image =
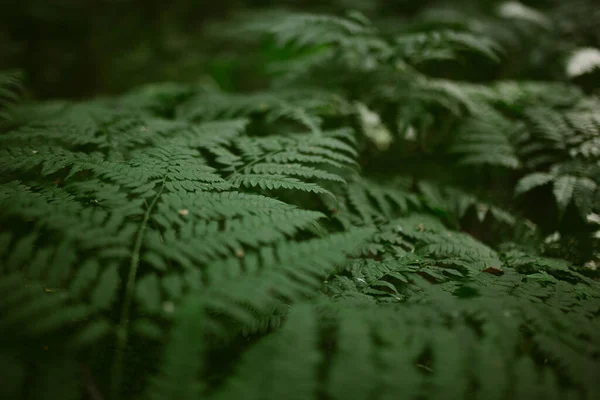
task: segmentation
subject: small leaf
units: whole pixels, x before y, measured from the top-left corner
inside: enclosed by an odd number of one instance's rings
[[[108,308],[115,301],[120,283],[117,265],[114,264],[105,269],[105,270],[102,274],[96,287],[93,291],[91,297],[92,305],[102,310]]]
[[[560,211],[561,215],[564,213],[572,198],[577,178],[572,176],[561,176],[554,182],[554,186],[553,191],[558,206]]]
[[[544,185],[550,182],[554,179],[553,175],[546,173],[533,173],[522,178],[518,183],[515,189],[515,194],[518,195],[522,194],[531,190],[534,188]]]
[[[386,281],[380,280],[370,285],[374,287],[379,287],[386,288],[390,290],[394,293],[398,293],[398,291],[394,285]]]
[[[95,321],[86,326],[78,332],[73,339],[72,342],[76,347],[85,346],[95,343],[109,333],[112,329],[112,325],[105,319],[96,319]]]
[[[142,308],[149,312],[160,312],[161,297],[160,292],[160,287],[158,279],[155,274],[149,274],[138,281],[136,285],[135,294],[136,299]]]
[[[99,265],[98,261],[93,259],[85,262],[83,266],[78,270],[75,276],[70,285],[69,291],[73,296],[77,296],[83,293],[90,288],[98,275]]]
[[[480,272],[488,273],[494,275],[499,276],[504,274],[504,271],[500,269],[493,267],[488,267],[484,269]]]

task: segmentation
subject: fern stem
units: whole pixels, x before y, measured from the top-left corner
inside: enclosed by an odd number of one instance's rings
[[[113,400],[119,400],[120,396],[123,376],[124,360],[125,351],[128,340],[129,312],[135,289],[135,283],[137,272],[139,266],[140,254],[145,232],[147,228],[152,211],[161,195],[164,189],[165,181],[163,178],[162,186],[150,205],[147,209],[139,229],[131,258],[130,266],[121,311],[119,324],[116,333],[116,346],[111,378],[110,398]]]

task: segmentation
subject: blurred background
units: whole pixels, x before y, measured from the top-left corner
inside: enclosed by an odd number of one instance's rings
[[[359,11],[382,27],[426,21],[422,16],[445,10],[448,23],[477,23],[490,18],[501,2],[495,1],[451,0],[445,1],[423,0],[216,0],[2,0],[0,8],[0,69],[20,69],[24,71],[30,98],[86,98],[98,95],[118,93],[147,82],[166,81],[184,82],[211,79],[227,90],[244,90],[260,88],[264,53],[244,48],[240,40],[228,41],[225,33],[237,16],[250,12],[262,12],[276,7],[303,11],[342,14],[349,10]],[[510,60],[523,60],[494,70],[487,69],[485,79],[516,76],[554,79],[560,75],[557,55],[566,53],[574,46],[600,47],[600,8],[595,0],[532,0],[519,3],[503,2],[507,4],[523,4],[541,11],[548,21],[539,20],[540,25],[548,24],[541,35],[535,31],[518,38],[507,38],[500,25],[485,24],[487,28],[497,29],[497,36],[513,44],[512,51],[519,52],[519,44],[530,53]],[[538,41],[535,54],[531,54],[531,47],[523,44],[524,40]],[[549,63],[557,63],[557,69],[548,68]],[[528,15],[531,20],[540,16]]]

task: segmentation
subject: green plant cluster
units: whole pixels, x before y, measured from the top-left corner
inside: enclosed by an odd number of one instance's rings
[[[251,93],[226,91],[214,84],[161,83],[139,87],[120,96],[78,101],[17,102],[19,76],[11,71],[0,75],[0,392],[5,399],[301,400],[466,399],[600,399],[600,276],[597,269],[600,250],[600,100],[594,91],[563,79],[533,80],[521,60],[516,79],[489,79],[477,69],[510,64],[518,49],[545,31],[552,19],[531,8],[513,9],[513,13],[488,14],[483,25],[440,9],[423,14],[412,24],[398,26],[354,12],[343,16],[279,11],[241,16],[212,40],[239,40],[248,51],[262,54],[269,85]]]

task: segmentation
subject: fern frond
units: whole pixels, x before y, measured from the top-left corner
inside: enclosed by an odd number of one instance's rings
[[[515,188],[515,192],[517,195],[528,192],[534,188],[542,186],[551,182],[554,180],[554,176],[548,173],[533,173],[526,176],[520,180]]]
[[[12,106],[16,103],[22,90],[22,75],[20,71],[0,71],[0,129],[10,121],[11,110]]]
[[[40,172],[43,176],[50,175],[64,168],[68,168],[77,163],[88,159],[91,155],[85,155],[81,153],[72,152],[61,147],[49,146],[33,147],[11,147],[1,150],[0,155],[0,173],[6,174],[19,173],[24,174],[36,168],[41,166]]]
[[[242,135],[245,131],[249,122],[247,119],[234,119],[230,120],[222,120],[206,122],[193,126],[182,132],[178,137],[188,146],[193,148],[196,147],[209,151],[218,146],[224,146],[230,143],[236,138]]]
[[[240,363],[234,376],[229,379],[223,390],[212,398],[216,400],[242,398],[251,400],[255,399],[272,398],[306,399],[315,398],[317,394],[318,379],[317,374],[318,366],[323,358],[318,350],[319,344],[318,330],[313,309],[308,306],[299,305],[292,308],[282,329],[261,341],[258,345],[246,353]],[[293,350],[285,358],[281,358],[279,349],[285,346],[289,343],[295,343]],[[256,368],[257,364],[262,364],[264,368]],[[296,390],[290,391],[290,385],[294,386]]]
[[[129,109],[146,111],[161,117],[166,117],[172,114],[177,107],[182,103],[198,92],[200,88],[192,87],[194,86],[179,83],[169,82],[159,83],[146,84],[127,93],[118,100],[118,105]]]
[[[301,96],[293,92],[283,92],[277,95],[272,93],[259,93],[243,96],[221,93],[203,94],[191,99],[178,108],[178,118],[193,121],[207,121],[220,119],[235,118],[243,116],[264,115],[267,122],[274,123],[280,120],[292,121],[314,132],[319,132],[321,128],[322,118],[318,115],[331,108],[331,100],[318,92],[314,94],[305,91],[298,93],[305,95]],[[308,103],[305,96],[310,96],[314,100]]]
[[[442,261],[447,260],[451,262],[455,259],[466,262],[467,264],[461,263],[462,266],[468,265],[471,272],[480,271],[489,268],[493,268],[498,269],[502,267],[502,262],[494,251],[488,247],[475,240],[469,235],[458,233],[448,233],[444,235],[433,235],[416,233],[410,235],[418,239],[417,248],[417,253]]]
[[[206,298],[208,308],[233,319],[244,325],[252,325],[259,316],[270,315],[279,305],[297,302],[316,295],[324,277],[338,265],[344,262],[347,256],[358,252],[373,231],[369,229],[356,229],[347,233],[331,235],[322,239],[317,239],[296,243],[281,243],[272,249],[261,252],[262,264],[259,268],[256,264],[258,259],[249,258],[245,263],[248,269],[254,264],[253,272],[246,274],[240,279],[242,265],[240,259],[234,259],[230,262],[226,262],[213,264],[208,272],[212,287]]]
[[[106,289],[99,287],[94,289],[88,302],[80,294],[69,288],[57,288],[45,287],[41,281],[32,280],[19,272],[4,274],[0,281],[0,288],[2,288],[2,318],[0,318],[0,330],[8,342],[14,342],[18,340],[42,340],[51,341],[51,336],[58,334],[70,337],[70,347],[76,348],[95,342],[110,333],[112,327],[105,317],[98,313],[100,302],[96,301],[101,295],[106,296]]]
[[[330,191],[315,183],[306,180],[316,181],[323,180],[344,183],[343,177],[328,171],[322,167],[316,167],[320,164],[326,164],[338,168],[355,163],[354,158],[357,152],[345,141],[349,134],[343,131],[332,131],[318,136],[312,135],[276,136],[260,139],[241,138],[232,143],[241,156],[237,156],[225,149],[228,153],[220,152],[219,162],[231,165],[225,169],[235,169],[226,180],[235,187],[258,187],[264,190],[286,189],[332,195]]]
[[[485,164],[495,166],[500,166],[515,169],[520,166],[520,162],[515,151],[514,145],[511,142],[517,127],[504,118],[497,112],[490,108],[482,110],[471,118],[466,120],[459,130],[455,145],[451,148],[451,152],[456,153],[460,155],[460,162],[467,165],[480,165]]]
[[[311,179],[335,181],[336,182],[345,183],[344,179],[337,175],[310,167],[299,164],[284,164],[286,165],[271,163],[258,163],[249,168],[256,174],[271,175],[291,175]]]
[[[488,38],[477,36],[472,33],[446,30],[447,31],[434,31],[422,33],[404,34],[394,40],[400,54],[406,61],[417,64],[426,61],[457,58],[457,52],[465,50],[477,53],[495,61],[499,61],[499,55],[501,48],[498,44]]]
[[[178,400],[196,399],[200,398],[203,389],[200,379],[203,367],[202,356],[202,351],[205,346],[203,337],[205,321],[203,317],[204,311],[202,301],[196,296],[188,296],[175,313],[175,325],[171,332],[164,352],[163,361],[159,374],[150,380],[144,398],[151,400],[165,400],[169,399]]]
[[[235,217],[244,217],[254,215],[268,215],[291,210],[296,207],[270,197],[231,191],[223,192],[203,192],[167,194],[162,197],[162,201],[157,207],[160,214],[178,216],[173,218],[172,221],[180,220],[181,217],[196,218],[208,220],[232,219]]]
[[[50,144],[60,146],[64,148],[76,150],[86,146],[86,151],[92,147],[96,150],[107,154],[114,158],[122,158],[124,152],[137,146],[145,145],[169,136],[178,131],[185,130],[188,126],[182,121],[174,121],[158,118],[142,111],[123,110],[110,103],[97,100],[78,104],[68,104],[58,111],[54,113],[27,124],[0,137],[0,143],[16,146],[34,146],[45,147]]]
[[[281,46],[291,43],[297,47],[314,46],[346,42],[352,37],[370,35],[373,31],[365,17],[359,19],[304,13],[283,13],[274,19],[272,15],[267,18],[261,16],[247,23],[243,29],[249,32],[267,33],[273,35],[277,43]],[[272,21],[278,21],[275,25]]]
[[[397,188],[385,187],[365,179],[361,179],[349,184],[346,190],[346,195],[348,204],[360,217],[367,224],[371,224],[374,218],[387,220],[397,215],[406,213],[411,209],[418,209],[421,205],[417,197],[402,188]]]
[[[173,262],[188,259],[183,265],[190,265],[194,263],[204,264],[220,256],[230,255],[241,252],[246,248],[256,247],[262,244],[274,243],[294,234],[300,230],[314,224],[317,220],[323,217],[321,213],[303,210],[290,210],[262,215],[249,216],[236,220],[227,221],[221,228],[218,223],[187,223],[182,226],[179,234],[167,233],[163,237],[153,236],[148,238],[147,246],[155,255],[159,255],[168,259],[174,254]],[[169,227],[162,218],[154,218],[163,226]],[[200,239],[204,245],[199,250],[196,244]]]
[[[562,216],[570,204],[574,203],[579,210],[582,216],[588,215],[591,210],[592,199],[598,188],[598,184],[593,180],[587,177],[564,174],[563,175],[559,169],[555,169],[548,173],[533,173],[524,177],[520,180],[515,188],[515,194],[518,195],[528,192],[537,187],[552,183],[553,187],[553,194],[557,205],[561,215]]]
[[[514,81],[500,81],[492,86],[493,90],[493,102],[511,109],[522,112],[523,106],[545,104],[551,107],[562,107],[575,105],[584,95],[579,88],[559,82]]]
[[[315,184],[300,181],[300,180],[283,175],[271,174],[246,174],[241,176],[237,176],[229,181],[236,187],[242,186],[255,187],[259,187],[264,190],[286,189],[290,189],[316,193],[333,195],[332,193]]]
[[[434,211],[441,212],[449,217],[451,221],[460,222],[470,212],[474,212],[480,222],[484,222],[489,215],[495,220],[508,225],[515,225],[516,218],[512,213],[502,208],[481,199],[460,189],[452,187],[441,187],[430,182],[421,181],[418,185],[421,193],[427,206]]]

